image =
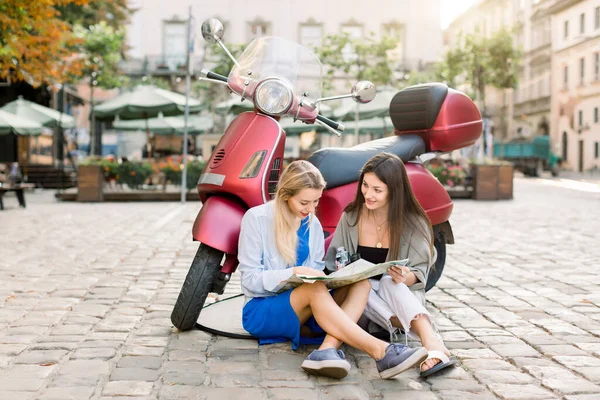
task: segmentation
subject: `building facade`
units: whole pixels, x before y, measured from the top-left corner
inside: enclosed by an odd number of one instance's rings
[[[501,29],[514,27],[517,19],[522,11],[519,0],[481,0],[453,21],[444,32],[444,47],[446,51],[460,45],[461,37],[470,34],[478,34],[489,37]],[[508,132],[512,130],[511,126],[512,118],[512,89],[503,90],[487,86],[485,93],[486,99],[485,103],[488,116],[492,122],[492,132],[496,138],[509,136]],[[458,87],[459,90],[468,90],[469,88]]]
[[[550,10],[557,0],[526,0],[520,2],[521,10],[515,21],[515,35],[516,41],[521,47],[523,54],[519,76],[518,86],[513,92],[513,115],[512,128],[509,132],[509,138],[521,137],[528,138],[538,135],[549,135],[550,131],[551,94],[552,70],[551,66],[552,52],[551,16]]]
[[[567,169],[578,171],[589,171],[600,167],[600,42],[600,0],[563,0],[557,2],[551,9],[552,30],[553,34],[552,45],[553,54],[552,61],[552,112],[551,133],[557,152],[562,155]]]
[[[377,37],[388,36],[398,39],[398,47],[391,54],[397,69],[409,70],[438,60],[442,49],[442,35],[439,12],[441,0],[405,0],[401,2],[392,2],[385,0],[373,0],[368,2],[356,0],[308,0],[301,2],[286,0],[260,0],[250,3],[240,0],[225,0],[199,3],[191,11],[197,21],[195,28],[196,35],[195,60],[196,67],[201,66],[204,52],[204,42],[200,34],[200,25],[206,18],[215,17],[221,20],[225,27],[224,42],[235,44],[249,43],[254,38],[265,35],[280,36],[309,47],[316,46],[326,35],[344,32],[355,38],[366,36],[372,33]],[[131,8],[136,10],[127,28],[128,61],[124,65],[125,72],[130,75],[177,75],[185,62],[188,8],[190,1],[170,0],[167,7],[163,0],[130,0]]]

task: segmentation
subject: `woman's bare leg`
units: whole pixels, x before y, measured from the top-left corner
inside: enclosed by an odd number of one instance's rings
[[[300,321],[305,321],[313,314],[318,324],[332,337],[351,346],[359,349],[365,352],[375,359],[380,359],[384,357],[387,343],[375,338],[360,328],[352,318],[345,313],[343,309],[338,306],[330,294],[325,285],[321,282],[309,284],[304,284],[292,291],[290,298],[290,302]],[[347,301],[353,302],[352,296],[347,296]],[[356,287],[363,289],[360,285]]]
[[[362,314],[367,302],[371,286],[368,280],[364,280],[342,288],[336,289],[333,295],[333,299],[355,324],[358,321]],[[319,350],[330,348],[339,348],[343,343],[343,342],[328,334],[319,348]]]

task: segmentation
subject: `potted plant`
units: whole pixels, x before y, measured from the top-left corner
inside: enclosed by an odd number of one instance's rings
[[[478,200],[492,200],[513,199],[513,174],[514,170],[513,165],[509,162],[493,159],[483,159],[485,160],[470,164],[473,189],[473,199]]]

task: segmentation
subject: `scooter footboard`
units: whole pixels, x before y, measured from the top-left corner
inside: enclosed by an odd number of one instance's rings
[[[212,196],[205,201],[194,223],[192,233],[193,239],[228,254],[237,254],[239,237],[242,219],[248,208],[241,202],[231,198],[216,196]]]
[[[447,192],[438,180],[430,173],[426,169],[423,164],[411,163],[406,163],[406,169],[414,193],[417,199],[427,214],[433,226],[440,224],[449,220],[451,214],[453,209],[453,204]]]

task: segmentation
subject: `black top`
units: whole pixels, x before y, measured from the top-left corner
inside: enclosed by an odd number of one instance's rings
[[[360,258],[375,264],[384,263],[387,257],[389,248],[382,248],[370,247],[358,245],[357,248],[357,252],[360,256]],[[377,279],[377,280],[381,279],[382,275],[372,277],[372,279]]]

